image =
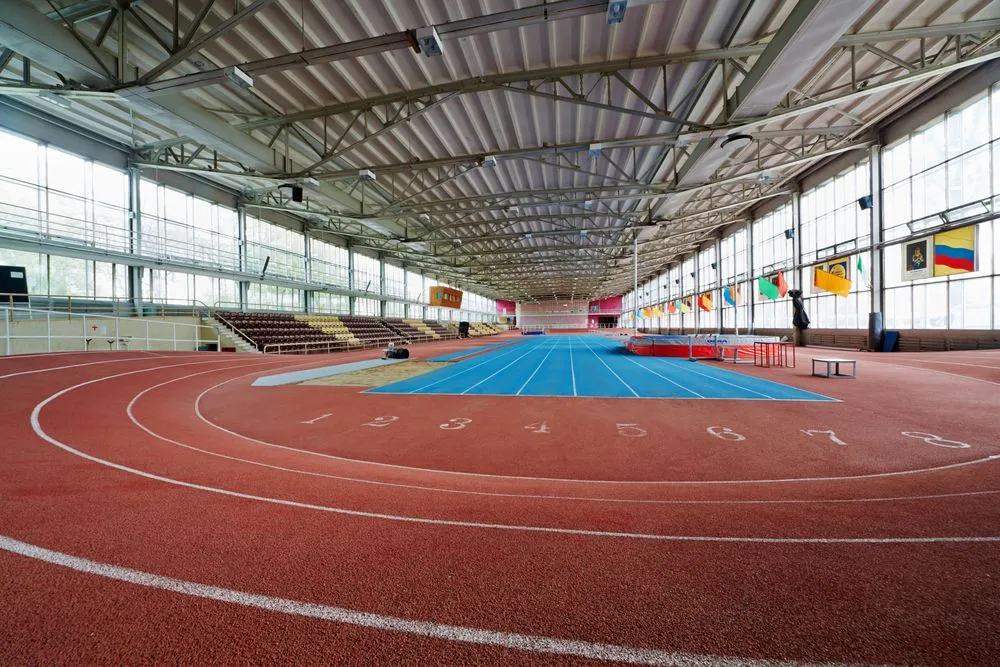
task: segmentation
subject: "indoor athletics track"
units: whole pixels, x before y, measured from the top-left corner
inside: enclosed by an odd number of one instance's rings
[[[772,381],[728,371],[717,366],[695,364],[687,360],[636,356],[625,349],[623,342],[592,335],[550,335],[530,337],[521,344],[498,347],[480,348],[482,352],[434,372],[371,390],[375,393],[554,396],[572,396],[620,398],[681,398],[767,400],[830,400],[825,397]],[[445,361],[458,357],[453,354],[431,359]]]
[[[0,664],[287,663],[549,664],[606,661],[645,664],[865,663],[994,665],[1000,662],[1000,424],[1000,352],[861,355],[857,381],[810,378],[806,353],[796,369],[736,368],[735,373],[829,396],[837,401],[713,401],[363,393],[356,387],[300,386],[250,387],[259,375],[375,357],[372,351],[310,358],[202,353],[104,353],[41,355],[0,359],[0,601]],[[411,347],[418,360],[478,346],[482,342],[452,342]]]

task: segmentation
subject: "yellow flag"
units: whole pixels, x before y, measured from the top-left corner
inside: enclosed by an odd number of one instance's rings
[[[815,269],[814,284],[819,289],[845,297],[849,295],[852,285],[852,281],[821,269]]]

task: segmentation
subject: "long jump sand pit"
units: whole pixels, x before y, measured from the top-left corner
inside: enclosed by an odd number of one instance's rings
[[[405,361],[404,362],[353,371],[300,383],[306,385],[347,386],[378,387],[421,375],[449,365],[448,362]]]

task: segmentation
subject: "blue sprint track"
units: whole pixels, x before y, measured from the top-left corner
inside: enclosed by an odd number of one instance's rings
[[[637,398],[664,398],[807,401],[830,401],[834,399],[775,382],[723,369],[713,364],[696,363],[683,359],[636,356],[626,350],[623,342],[596,335],[549,335],[529,339],[519,344],[501,347],[419,376],[369,390],[368,393],[400,394],[478,395]]]
[[[480,352],[521,342],[517,340],[507,340],[496,343],[480,347],[462,350],[452,353],[432,358],[427,360],[431,362],[444,362],[456,360],[465,357],[471,356]]]

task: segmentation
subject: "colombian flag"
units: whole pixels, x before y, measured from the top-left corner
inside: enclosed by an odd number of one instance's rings
[[[962,228],[939,233],[934,235],[934,276],[944,276],[976,271],[975,243],[976,237],[976,229],[974,225]]]

